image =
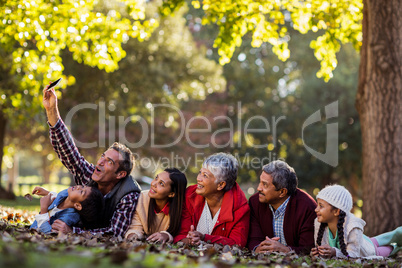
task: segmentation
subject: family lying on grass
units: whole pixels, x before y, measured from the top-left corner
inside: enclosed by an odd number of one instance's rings
[[[128,240],[145,239],[150,242],[175,243],[180,241],[192,245],[198,245],[202,242],[244,246],[257,253],[270,252],[294,252],[327,258],[334,257],[358,257],[381,256],[386,257],[397,253],[402,245],[402,227],[370,239],[363,234],[365,222],[351,214],[353,200],[347,189],[339,185],[328,185],[317,194],[317,204],[312,197],[297,187],[298,181],[295,170],[283,161],[273,161],[263,167],[257,191],[248,201],[236,181],[239,165],[234,156],[224,153],[219,153],[209,156],[204,162],[197,177],[197,184],[186,188],[187,180],[184,174],[175,168],[168,169],[158,174],[152,182],[150,190],[141,192],[139,186],[130,175],[133,165],[132,153],[127,147],[119,143],[115,143],[101,156],[96,165],[87,162],[77,149],[70,133],[60,117],[57,105],[57,99],[53,89],[47,92],[47,86],[44,90],[43,103],[47,113],[51,142],[59,158],[74,176],[77,185],[59,193],[53,203],[51,196],[42,188],[35,188],[33,194],[45,195],[41,199],[41,212],[32,226],[45,232],[56,231],[66,233],[75,233],[90,232],[94,234],[111,234],[124,237]],[[101,204],[101,209],[93,203]]]

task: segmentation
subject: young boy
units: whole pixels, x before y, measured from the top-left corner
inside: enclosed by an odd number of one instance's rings
[[[41,211],[39,215],[35,216],[36,219],[30,228],[35,228],[44,233],[49,233],[53,230],[51,226],[56,219],[60,219],[61,220],[71,227],[82,221],[82,224],[87,228],[91,228],[97,224],[98,217],[101,213],[102,209],[103,195],[97,188],[93,187],[77,185],[78,186],[73,186],[58,193],[51,192],[41,187],[35,187],[32,193],[43,197],[40,200]]]

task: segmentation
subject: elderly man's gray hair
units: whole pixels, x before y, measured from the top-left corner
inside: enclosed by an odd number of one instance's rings
[[[289,166],[285,161],[277,160],[263,166],[263,171],[267,173],[272,176],[273,180],[273,184],[276,188],[278,190],[285,188],[288,190],[288,196],[295,194],[297,187],[298,183],[298,179],[295,172],[293,168]]]
[[[237,177],[239,164],[235,157],[233,155],[225,153],[217,153],[210,156],[206,159],[202,165],[203,168],[207,169],[214,175],[218,182],[226,181],[226,185],[223,191],[225,192],[231,189],[234,185],[236,181]]]

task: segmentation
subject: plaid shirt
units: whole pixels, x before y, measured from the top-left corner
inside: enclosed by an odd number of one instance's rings
[[[74,142],[71,134],[61,119],[52,127],[50,125],[50,139],[53,147],[59,158],[67,169],[74,175],[74,178],[77,185],[87,185],[91,180],[92,175],[95,169],[95,165],[92,164],[85,160],[83,156],[79,152]],[[132,218],[139,198],[139,193],[135,192],[127,194],[120,200],[110,221],[110,226],[103,228],[88,230],[84,230],[77,227],[73,227],[73,232],[78,234],[89,231],[93,234],[98,234],[111,233],[115,236],[119,236],[123,237],[131,223]]]
[[[280,238],[279,242],[284,245],[287,246],[283,230],[283,225],[286,208],[290,198],[289,196],[278,208],[275,212],[270,204],[269,206],[273,215],[273,226],[274,236]]]

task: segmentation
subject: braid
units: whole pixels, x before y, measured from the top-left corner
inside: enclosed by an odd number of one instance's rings
[[[344,211],[340,210],[339,217],[337,225],[338,232],[338,236],[341,250],[343,254],[347,257],[348,257],[348,253],[346,249],[346,246],[344,236],[344,230],[343,225],[345,220],[346,214]]]
[[[326,228],[328,224],[326,223],[321,223],[320,226],[317,236],[316,244],[319,246],[321,246],[321,243],[325,229]]]

